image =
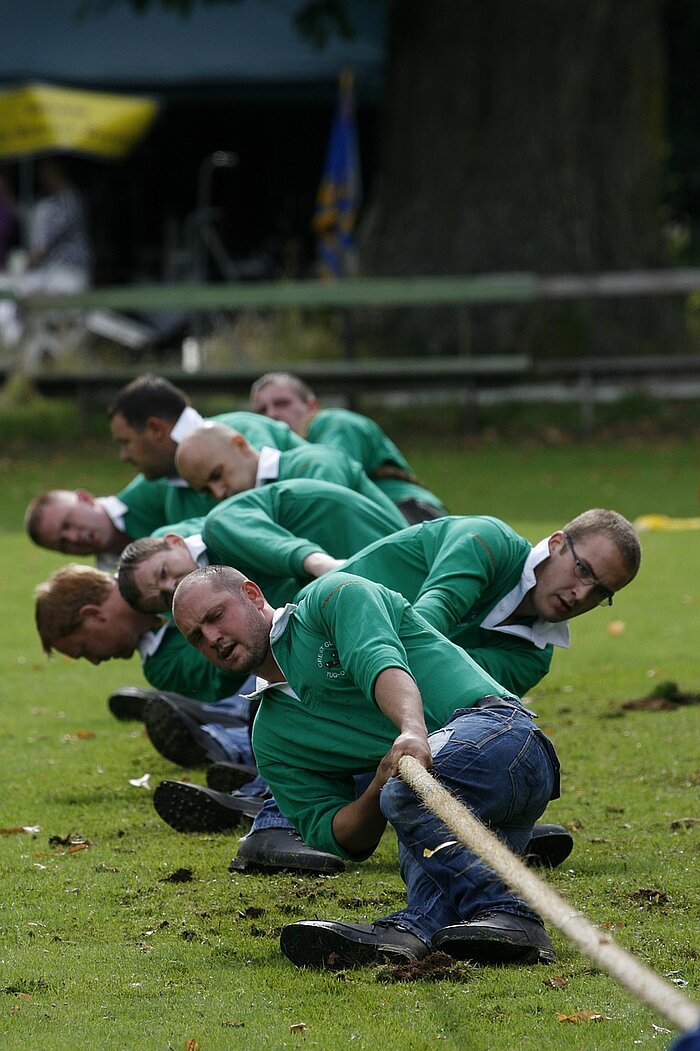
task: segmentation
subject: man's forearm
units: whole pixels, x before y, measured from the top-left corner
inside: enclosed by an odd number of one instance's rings
[[[305,558],[303,564],[304,572],[309,576],[316,578],[332,570],[340,569],[345,563],[345,561],[336,559],[321,550],[310,554]]]
[[[386,823],[379,806],[379,798],[383,781],[376,776],[362,795],[336,812],[333,821],[333,834],[339,845],[352,854],[361,854],[376,847],[384,831]]]

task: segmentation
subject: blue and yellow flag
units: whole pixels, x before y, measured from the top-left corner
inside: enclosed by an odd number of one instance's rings
[[[353,96],[353,73],[346,71],[340,75],[338,104],[335,112],[312,224],[318,240],[319,276],[323,279],[330,280],[347,275],[349,261],[354,248],[354,230],[361,199],[361,175]]]

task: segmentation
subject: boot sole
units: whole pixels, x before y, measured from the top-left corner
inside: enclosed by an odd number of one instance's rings
[[[229,793],[237,790],[254,779],[258,773],[257,768],[243,764],[231,764],[215,763],[208,767],[206,773],[207,786],[215,790]]]
[[[523,860],[530,868],[547,868],[552,869],[560,865],[572,852],[574,843],[573,838],[569,833],[555,832],[551,834],[534,837],[528,843],[527,851],[523,856]]]
[[[492,938],[483,932],[473,938],[466,937],[434,941],[433,950],[444,952],[456,959],[469,961],[476,964],[495,965],[525,965],[554,962],[556,958],[552,950],[536,946],[508,941],[495,933]]]
[[[165,822],[177,831],[186,832],[217,832],[237,827],[243,814],[222,804],[200,787],[177,782],[162,782],[156,787],[153,797],[153,804],[156,811]]]
[[[305,928],[292,925],[282,929],[280,940],[281,951],[293,963],[298,966],[333,969],[341,969],[364,966],[383,962],[406,963],[415,962],[417,957],[407,949],[396,946],[380,945],[353,939],[335,930],[328,928]]]
[[[192,732],[197,727],[193,721],[188,726],[188,718],[172,703],[161,697],[157,697],[148,704],[144,721],[149,738],[158,752],[171,761],[185,767],[203,766],[207,764],[208,758],[206,751],[197,741]]]

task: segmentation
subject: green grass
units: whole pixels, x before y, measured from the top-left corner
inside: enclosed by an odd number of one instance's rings
[[[148,772],[152,781],[184,775],[203,783],[203,771],[180,771],[155,753],[138,724],[120,724],[107,712],[106,697],[119,684],[144,682],[137,661],[99,666],[42,656],[32,621],[32,588],[63,560],[29,545],[21,533],[23,506],[40,487],[82,484],[100,494],[118,488],[130,475],[101,443],[78,451],[45,435],[40,455],[21,445],[0,461],[0,581],[4,624],[0,642],[0,729],[4,753],[0,828],[40,825],[38,833],[0,834],[0,1046],[10,1049],[184,1049],[190,1039],[203,1051],[234,1048],[407,1049],[597,1051],[666,1046],[672,1038],[653,1029],[668,1023],[605,975],[596,972],[562,935],[552,932],[560,962],[549,968],[467,969],[457,982],[395,984],[370,969],[340,975],[297,971],[278,954],[280,926],[303,917],[370,919],[399,907],[403,899],[392,833],[386,835],[377,856],[334,879],[228,874],[238,836],[180,836],[158,819],[149,792],[128,783]],[[610,610],[600,609],[572,624],[572,650],[556,654],[552,672],[529,697],[563,759],[563,793],[546,815],[575,829],[575,851],[563,868],[546,876],[570,901],[661,974],[676,971],[698,998],[700,893],[698,829],[672,829],[674,820],[700,816],[700,706],[668,712],[623,711],[622,703],[671,678],[686,690],[698,691],[697,641],[700,634],[699,532],[645,534],[643,570]],[[697,447],[675,441],[610,445],[587,443],[540,446],[452,442],[447,447],[415,443],[410,460],[455,511],[502,515],[534,541],[589,505],[613,506],[632,517],[650,510],[685,516],[697,513]],[[88,836],[90,847],[73,853],[49,844],[49,836]],[[601,1011],[609,1020],[576,1025],[556,1020],[579,1010]],[[190,882],[172,882],[168,877],[182,867],[192,870]],[[666,898],[650,905],[638,891],[661,890]],[[625,622],[623,634],[608,633],[613,619]],[[567,980],[563,989],[545,984],[554,975]]]

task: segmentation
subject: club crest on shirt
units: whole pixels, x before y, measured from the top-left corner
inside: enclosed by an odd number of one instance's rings
[[[333,679],[345,676],[346,672],[342,669],[337,648],[331,640],[327,640],[319,649],[317,655],[317,667],[325,671],[327,677]]]

